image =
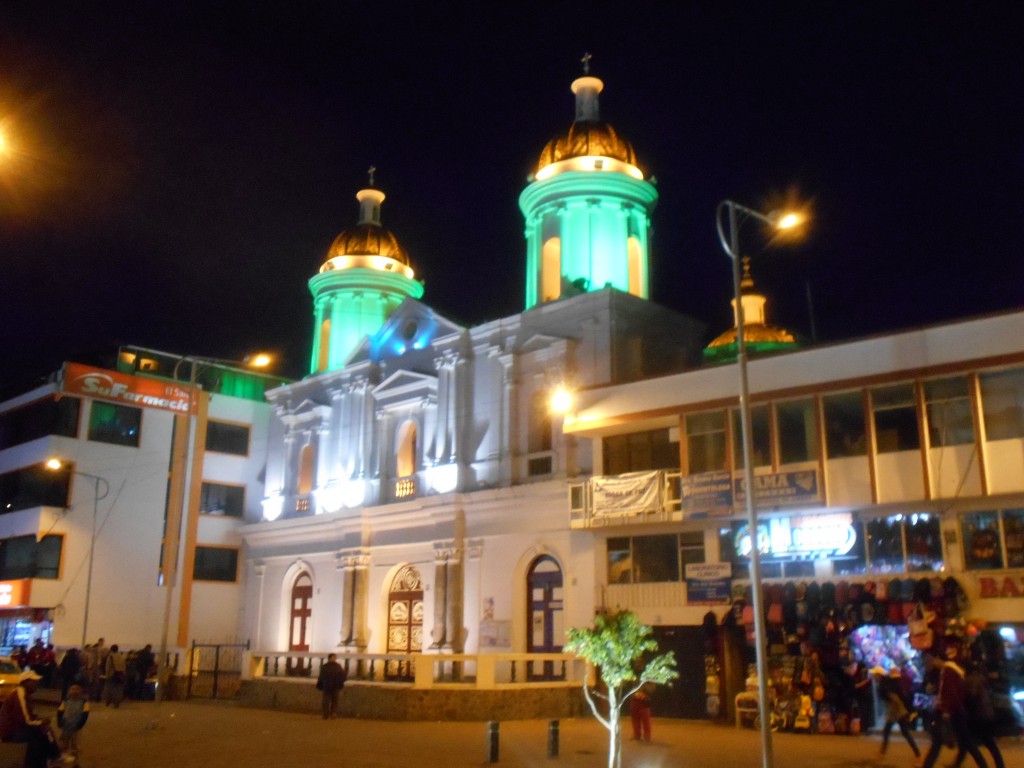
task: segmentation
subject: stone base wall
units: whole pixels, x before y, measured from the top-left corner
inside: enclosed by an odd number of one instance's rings
[[[386,686],[352,682],[346,685],[339,698],[339,710],[342,717],[390,720],[456,721],[497,721],[527,719],[559,719],[590,714],[580,687],[527,687],[501,690],[445,689],[419,690],[404,686]],[[243,680],[238,698],[242,706],[319,714],[321,710],[321,693],[316,689],[313,681]]]

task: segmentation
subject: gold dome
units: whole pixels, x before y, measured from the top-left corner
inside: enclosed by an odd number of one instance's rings
[[[392,259],[406,266],[410,266],[408,255],[391,232],[378,224],[370,223],[360,223],[338,235],[332,244],[327,255],[327,259],[343,256],[380,256]]]
[[[745,324],[744,328],[745,343],[750,344],[765,343],[788,344],[796,344],[796,338],[787,330],[761,324]],[[708,345],[708,348],[730,345],[737,342],[736,328],[734,327],[722,333]]]
[[[634,166],[637,164],[636,154],[630,142],[620,136],[610,124],[598,121],[578,121],[573,123],[567,131],[547,143],[540,155],[537,166],[537,172],[553,163],[572,158],[593,156],[613,158]]]

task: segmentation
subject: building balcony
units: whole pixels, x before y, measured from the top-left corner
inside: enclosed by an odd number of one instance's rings
[[[653,470],[612,476],[597,476],[569,484],[570,523],[572,528],[581,529],[628,524],[679,522],[683,520],[681,474],[679,470]]]

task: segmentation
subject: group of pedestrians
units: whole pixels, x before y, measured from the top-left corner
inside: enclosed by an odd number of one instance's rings
[[[72,648],[66,651],[58,667],[62,683],[62,698],[66,697],[71,685],[76,684],[82,687],[90,700],[118,708],[126,696],[142,698],[146,681],[152,674],[156,664],[151,645],[147,644],[144,648],[126,656],[116,643],[106,648],[104,639],[100,638],[95,645],[85,645],[82,649]]]
[[[89,703],[84,691],[79,685],[72,685],[58,709],[57,721],[60,731],[59,735],[55,732],[50,719],[37,716],[31,698],[43,679],[34,669],[28,668],[21,672],[17,686],[4,700],[0,710],[0,741],[26,744],[26,755],[24,763],[25,768],[50,768],[54,766],[76,765],[78,756],[78,734],[87,722],[89,715]]]

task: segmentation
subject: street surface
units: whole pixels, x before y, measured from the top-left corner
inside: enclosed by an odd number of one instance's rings
[[[82,734],[83,768],[206,768],[236,766],[251,768],[322,768],[329,765],[351,767],[482,768],[488,765],[487,723],[400,722],[347,719],[326,721],[316,715],[243,708],[229,702],[192,701],[160,703],[127,701],[116,711],[97,704]],[[624,768],[666,768],[670,766],[713,766],[717,768],[761,768],[760,739],[756,731],[697,721],[654,719],[651,743],[631,742],[629,720],[625,718]],[[576,718],[560,721],[560,757],[548,758],[548,721],[511,721],[500,723],[498,767],[517,768],[532,766],[579,768],[605,768],[607,733],[593,718]],[[776,768],[911,768],[912,753],[897,732],[884,759],[877,758],[880,736],[828,736],[793,734],[772,734]],[[1007,768],[1024,768],[1024,741],[1001,740]],[[953,753],[947,750],[939,757],[938,768],[952,762]],[[921,733],[920,746],[927,747],[927,737]],[[40,715],[50,708],[39,706]]]

